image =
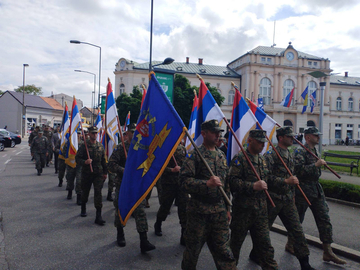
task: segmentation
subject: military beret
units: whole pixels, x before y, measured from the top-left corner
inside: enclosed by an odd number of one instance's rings
[[[224,130],[219,126],[219,122],[217,120],[213,119],[214,120],[209,120],[202,123],[201,126],[201,130],[208,130],[212,132],[223,132]]]
[[[294,134],[293,131],[292,127],[288,126],[283,126],[285,127],[281,127],[276,130],[277,137],[278,136],[295,136],[295,132]]]
[[[308,134],[318,135],[322,135],[321,131],[320,133],[317,127],[311,126],[313,127],[308,127],[308,128],[304,130],[304,133],[305,135]]]
[[[127,130],[133,132],[135,132],[136,128],[136,124],[134,123],[130,123],[132,124],[128,125]]]
[[[43,133],[43,129],[40,128],[38,131],[38,133]]]
[[[250,131],[249,136],[251,138],[253,138],[257,140],[262,142],[266,142],[267,141],[266,136],[266,131],[257,129],[255,129]]]
[[[89,133],[97,133],[98,131],[97,127],[93,126],[92,126],[88,128]]]

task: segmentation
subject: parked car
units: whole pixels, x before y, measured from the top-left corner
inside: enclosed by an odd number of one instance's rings
[[[4,150],[5,146],[5,137],[4,139],[3,135],[0,134],[0,152]]]
[[[16,143],[17,144],[21,144],[21,135],[14,133],[9,131],[10,136],[12,140],[13,140],[15,144],[14,145],[12,142],[11,147],[14,147]]]
[[[5,147],[14,147],[16,145],[15,140],[11,138],[9,131],[8,131],[4,129],[0,129],[0,134],[4,137],[5,141]]]

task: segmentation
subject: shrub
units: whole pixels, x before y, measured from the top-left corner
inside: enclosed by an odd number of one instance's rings
[[[360,203],[360,186],[347,183],[340,182],[328,180],[324,180],[320,179],[319,181],[323,188],[326,197],[328,197],[342,200],[351,202]]]

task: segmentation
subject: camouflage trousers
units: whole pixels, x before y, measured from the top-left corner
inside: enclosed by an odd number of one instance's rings
[[[48,155],[46,161],[46,163],[50,163],[48,162],[52,161],[53,155],[53,151],[51,147],[49,147],[48,150]]]
[[[202,214],[188,208],[187,215],[187,224],[185,234],[186,244],[186,248],[183,254],[182,269],[191,270],[196,268],[199,255],[204,244],[206,242],[216,264],[216,268],[225,270],[230,269],[236,269],[235,260],[229,246],[229,228],[227,215],[226,211],[212,214]]]
[[[74,183],[76,178],[76,182],[75,189],[76,194],[81,194],[81,166],[78,166],[78,165],[74,168],[68,165],[66,165],[66,177],[67,183],[66,190],[74,190]]]
[[[144,209],[145,207],[145,199],[134,211],[131,215],[135,218],[136,226],[137,230],[139,233],[148,231],[148,226],[146,214]],[[119,227],[123,226],[120,221],[118,206],[118,202],[119,196],[120,186],[116,184],[115,197],[113,202],[115,209],[115,214],[114,225],[115,227]]]
[[[175,184],[172,184],[162,183],[162,191],[161,202],[162,202],[159,209],[157,213],[157,219],[161,221],[165,221],[170,211],[172,205],[175,199],[176,199],[177,204],[178,208],[178,215],[180,223],[182,228],[186,228],[186,207],[188,196],[187,194],[180,189],[179,185]]]
[[[110,173],[109,171],[108,176],[108,192],[111,192],[111,194],[115,186],[115,182],[114,182],[116,177],[117,177],[116,173]]]
[[[155,185],[157,189],[159,203],[161,206],[162,202],[162,187],[161,178],[159,179],[158,180]],[[146,198],[148,200],[149,200],[152,194],[152,188],[151,190],[148,194]]]
[[[65,160],[64,160],[60,158],[59,157],[58,164],[58,178],[59,180],[63,180],[65,173],[66,169],[66,165]]]
[[[81,176],[81,200],[83,203],[87,203],[90,191],[92,184],[94,187],[94,205],[96,209],[101,209],[102,207],[102,195],[101,193],[104,181],[103,180],[103,175],[101,174],[86,174],[82,173]]]
[[[271,244],[269,233],[269,225],[267,209],[266,207],[256,210],[251,208],[247,208],[233,207],[232,219],[230,227],[231,229],[231,235],[230,246],[231,248],[237,263],[238,263],[240,254],[240,250],[243,243],[247,234],[248,230],[250,230],[251,235],[254,248],[260,262],[260,266],[264,269],[278,269],[278,265],[274,259],[274,249]]]
[[[301,224],[304,220],[304,219],[307,208],[310,207],[311,210],[313,214],[319,233],[320,240],[324,243],[329,244],[333,242],[332,233],[332,225],[330,221],[329,212],[329,208],[326,201],[325,197],[321,196],[317,198],[308,197],[308,198],[312,206],[309,206],[302,196],[296,196],[296,200],[295,202],[299,215]]]
[[[39,153],[35,152],[34,155],[36,169],[40,169],[44,168],[46,160],[46,154],[44,153]]]
[[[289,237],[295,240],[293,245],[295,254],[297,258],[302,258],[309,255],[309,250],[307,244],[300,221],[299,216],[297,209],[293,200],[289,201],[290,200],[283,200],[272,197],[273,200],[276,207],[272,207],[272,206],[268,201],[269,228],[271,228],[277,216],[279,217],[287,230]]]

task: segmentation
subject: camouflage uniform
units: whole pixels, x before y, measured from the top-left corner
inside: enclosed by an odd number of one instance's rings
[[[61,181],[61,184],[65,175],[66,167],[66,165],[64,157],[60,156],[59,153],[60,152],[61,140],[58,140],[55,146],[55,151],[59,156],[58,163],[58,174],[59,184]],[[66,143],[63,149],[63,155],[66,151],[67,145]]]
[[[37,132],[35,128],[30,134],[28,140],[28,145],[31,146],[33,139],[38,135],[38,130]],[[31,153],[31,147],[30,148],[30,155]],[[31,160],[35,159],[34,158],[33,156]]]
[[[175,199],[177,203],[178,209],[178,215],[180,223],[182,228],[186,228],[186,205],[188,196],[184,191],[180,189],[178,180],[179,174],[178,172],[176,173],[171,172],[171,169],[175,167],[176,165],[173,159],[171,158],[161,177],[162,193],[161,204],[159,209],[157,213],[157,220],[165,221],[170,211],[172,205]],[[182,167],[186,154],[186,149],[183,145],[179,144],[174,155],[178,166]]]
[[[120,143],[114,150],[109,160],[108,165],[108,170],[113,173],[116,173],[117,176],[114,182],[115,186],[115,199],[114,197],[115,215],[114,226],[118,228],[123,226],[120,221],[118,206],[119,193],[120,189],[126,161],[125,154],[122,143]],[[134,216],[136,224],[137,230],[139,233],[148,231],[148,225],[145,210],[144,212],[145,202],[144,200],[134,211],[132,215]],[[131,144],[125,141],[125,148],[127,153]]]
[[[47,138],[43,136],[41,137],[37,136],[32,140],[31,147],[31,152],[34,156],[36,164],[36,169],[38,170],[42,170],[40,169],[44,168],[46,159],[46,153],[48,152],[49,146],[49,142]]]
[[[89,154],[92,161],[91,166],[92,164],[93,173],[90,169],[90,165],[86,165],[85,162],[88,158],[86,151],[85,144],[82,144],[79,148],[75,157],[76,163],[82,167],[81,176],[81,187],[82,193],[81,200],[83,204],[87,203],[92,183],[94,186],[94,205],[97,210],[101,210],[102,206],[102,196],[101,191],[104,183],[103,176],[107,174],[107,167],[105,157],[105,152],[102,144],[96,141],[93,145],[88,139],[87,144]]]
[[[66,172],[67,170],[66,177],[67,183],[66,190],[70,191],[74,190],[74,182],[75,178],[76,180],[75,190],[76,194],[81,194],[81,174],[82,166],[78,164],[77,163],[75,168],[74,168],[68,165],[66,165]],[[83,140],[79,140],[78,143],[78,150],[84,144]]]
[[[47,157],[46,163],[48,166],[48,164],[52,159],[53,151],[51,141],[52,143],[53,132],[50,130],[44,130],[44,135],[42,136],[45,136],[48,140],[49,144],[48,147],[48,153],[49,153]]]
[[[115,181],[114,183],[116,176],[116,174],[114,173],[109,172],[108,175],[108,194],[112,195],[110,194],[112,193],[115,186]]]
[[[253,244],[256,248],[259,261],[262,269],[278,269],[277,263],[274,259],[274,249],[271,244],[269,233],[269,227],[266,196],[265,191],[255,191],[253,188],[254,183],[258,180],[242,152],[233,158],[231,162],[230,169],[228,177],[233,198],[233,204],[232,219],[230,227],[231,229],[231,238],[230,245],[237,263],[240,255],[240,250],[249,229],[252,237]],[[261,179],[267,182],[269,172],[264,158],[260,155],[253,155],[246,149],[246,153],[255,168]]]
[[[299,216],[294,201],[295,187],[285,183],[284,180],[290,176],[273,149],[265,153],[265,156],[270,174],[268,181],[269,194],[273,200],[276,207],[274,207],[268,202],[269,225],[270,229],[278,215],[279,216],[287,230],[290,237],[295,239],[294,246],[294,252],[297,258],[302,258],[309,255],[309,250],[307,244],[299,218]],[[276,149],[291,172],[294,172],[294,161],[288,149],[284,149],[278,146],[277,145]]]
[[[301,187],[311,204],[310,208],[313,213],[319,232],[320,240],[324,243],[329,244],[333,242],[332,233],[332,227],[329,215],[329,210],[321,184],[319,182],[319,178],[321,174],[321,168],[315,166],[317,159],[314,157],[303,148],[299,148],[295,150],[294,156],[295,168],[295,173],[299,180]],[[307,208],[309,207],[307,203],[301,194],[300,191],[296,190],[296,198],[295,202],[299,215],[301,224],[303,222]],[[305,147],[309,149],[313,153],[319,157],[319,155],[316,148],[310,149],[309,145],[305,142]]]
[[[186,246],[183,256],[182,265],[182,269],[196,269],[197,261],[203,245],[206,242],[213,256],[217,269],[236,269],[235,261],[229,245],[229,229],[226,205],[219,188],[209,188],[206,184],[207,180],[212,176],[201,159],[196,150],[192,150],[189,155],[185,160],[180,172],[179,180],[181,187],[185,192],[190,194],[192,198],[188,201],[187,210],[187,221],[185,234]],[[228,167],[226,163],[226,159],[222,151],[217,148],[213,151],[207,150],[204,145],[200,145],[199,151],[209,165],[211,169],[220,179],[226,192],[229,196],[229,187],[226,181],[226,175],[228,171]]]

